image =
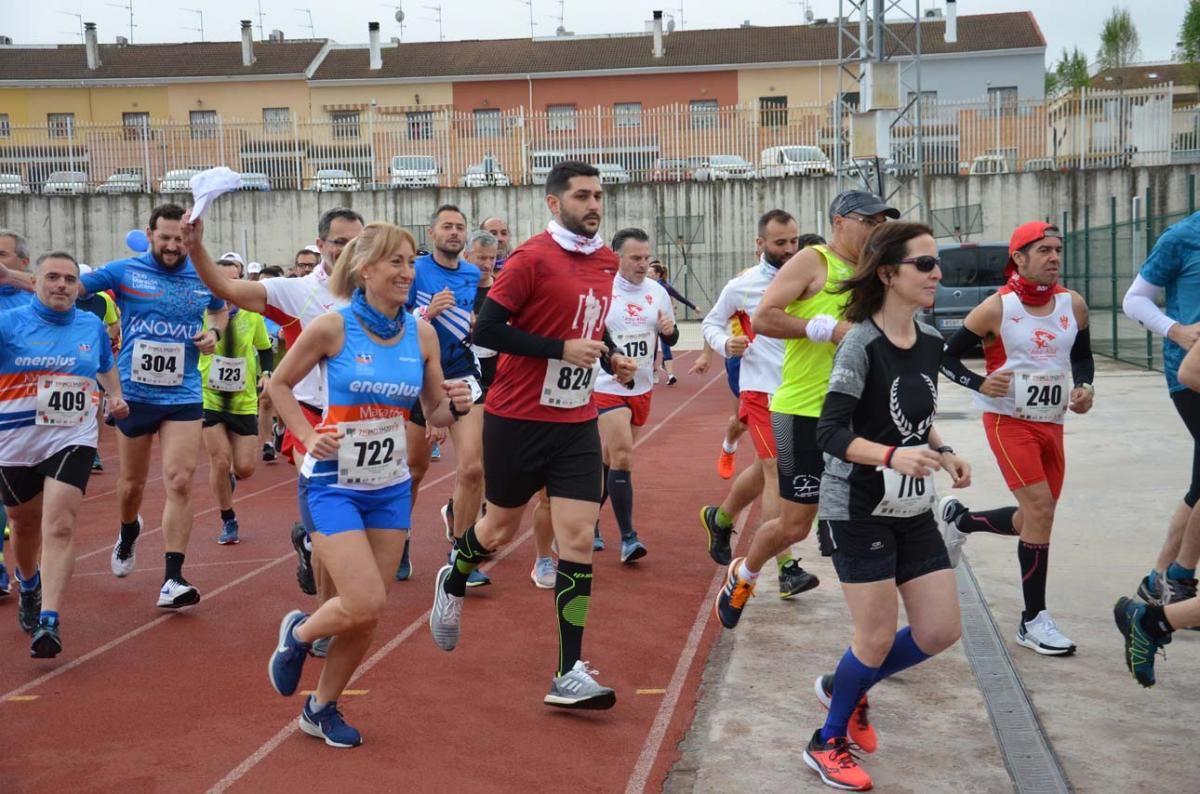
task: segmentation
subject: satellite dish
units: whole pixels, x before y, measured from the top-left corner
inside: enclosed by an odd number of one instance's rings
[[[402,9],[398,9],[395,13],[395,19],[397,23],[403,23],[405,19],[405,14]]]
[[[815,17],[814,13],[811,8],[805,10],[805,19],[808,24],[812,24]]]
[[[676,25],[674,18],[669,18],[667,25],[667,33],[669,34],[674,32]]]

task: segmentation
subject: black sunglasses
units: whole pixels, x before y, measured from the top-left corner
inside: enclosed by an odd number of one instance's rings
[[[913,264],[919,272],[926,273],[932,272],[935,267],[940,267],[941,262],[940,258],[932,256],[924,255],[925,256],[910,257],[899,260],[900,263]]]

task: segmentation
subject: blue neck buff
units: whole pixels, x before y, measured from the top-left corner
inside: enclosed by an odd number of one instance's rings
[[[71,324],[75,317],[76,310],[73,303],[66,311],[58,311],[51,308],[42,303],[40,298],[35,297],[30,303],[36,315],[49,324],[64,326]]]
[[[399,309],[395,318],[389,318],[368,303],[362,288],[357,288],[353,294],[351,301],[352,311],[366,329],[376,336],[382,339],[390,339],[399,335],[404,331],[406,318],[403,306]]]

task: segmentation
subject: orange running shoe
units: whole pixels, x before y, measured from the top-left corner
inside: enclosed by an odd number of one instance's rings
[[[872,753],[876,751],[878,743],[876,731],[869,721],[868,715],[869,707],[867,696],[864,694],[852,713],[848,727],[849,737],[852,742],[860,747],[864,752]],[[818,677],[815,682],[814,689],[821,704],[828,710],[831,705],[834,676],[827,674]]]
[[[827,741],[821,740],[821,729],[817,729],[805,750],[803,756],[806,763],[819,774],[823,782],[832,787],[843,790],[862,791],[869,790],[874,786],[867,772],[858,765],[856,758],[851,751],[851,746],[846,737],[831,738]]]
[[[725,452],[723,449],[718,459],[717,466],[718,473],[722,479],[731,479],[735,470],[735,453]]]

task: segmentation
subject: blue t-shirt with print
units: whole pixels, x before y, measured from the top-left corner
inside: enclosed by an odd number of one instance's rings
[[[142,255],[112,262],[80,278],[88,292],[112,290],[121,313],[122,345],[118,360],[118,368],[124,396],[127,400],[162,406],[202,403],[202,391],[198,366],[199,352],[191,338],[202,330],[205,312],[220,310],[224,305],[200,279],[189,258],[173,268],[162,266],[149,251]],[[161,348],[144,348],[139,343],[183,345],[182,381],[176,385],[160,385],[133,379],[134,370],[165,375],[161,365],[169,358]]]
[[[416,258],[414,264],[416,274],[406,306],[410,311],[429,305],[433,297],[448,288],[455,297],[455,305],[443,311],[430,321],[438,335],[443,373],[447,379],[466,377],[477,373],[477,362],[469,344],[476,293],[481,274],[477,266],[459,258],[456,269],[446,268],[438,264],[430,253]]]

